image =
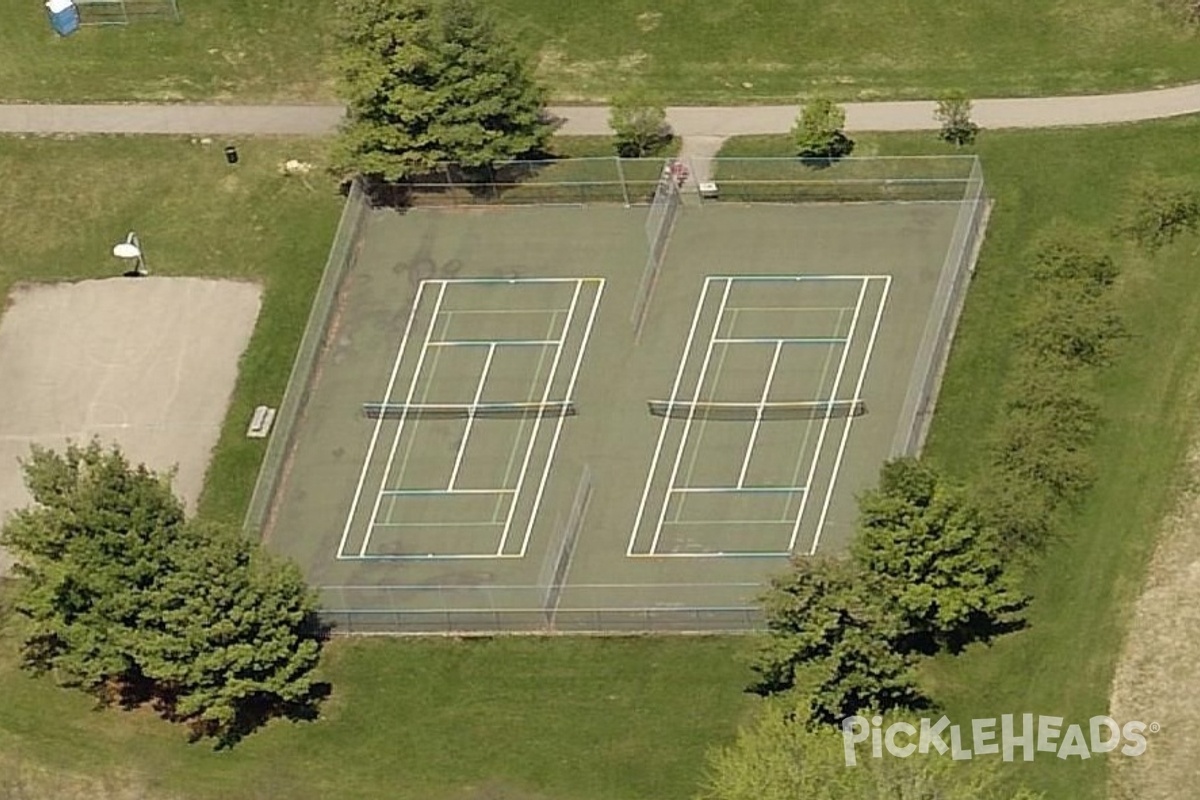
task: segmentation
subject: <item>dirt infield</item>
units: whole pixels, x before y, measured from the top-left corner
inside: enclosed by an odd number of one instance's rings
[[[0,323],[0,461],[0,518],[30,501],[17,463],[33,443],[60,448],[67,440],[84,441],[96,436],[106,443],[119,443],[131,459],[161,470],[176,468],[175,488],[191,506],[198,498],[212,448],[216,444],[238,373],[238,361],[253,331],[261,304],[261,287],[250,283],[184,278],[119,278],[68,284],[22,286],[13,291]],[[0,575],[11,565],[6,555],[0,551]]]
[[[1148,571],[1146,584],[1134,610],[1129,632],[1113,681],[1110,714],[1122,724],[1131,719],[1162,726],[1160,732],[1148,739],[1148,750],[1138,758],[1116,758],[1113,764],[1110,797],[1114,800],[1168,800],[1195,795],[1200,769],[1195,754],[1200,742],[1200,700],[1195,689],[1200,683],[1200,643],[1194,635],[1200,620],[1200,444],[1196,442],[1189,453],[1185,483],[1174,513],[1168,518]]]

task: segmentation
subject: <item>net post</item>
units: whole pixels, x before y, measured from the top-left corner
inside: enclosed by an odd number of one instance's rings
[[[631,205],[628,187],[622,163],[621,157],[619,156],[613,156],[619,181],[621,188],[625,207],[630,209]]]

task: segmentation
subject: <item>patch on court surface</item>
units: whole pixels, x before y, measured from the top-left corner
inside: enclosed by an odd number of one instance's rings
[[[340,285],[335,314],[288,448],[265,533],[270,546],[297,559],[320,592],[330,619],[348,631],[658,630],[738,629],[758,624],[754,601],[768,577],[791,557],[844,549],[855,524],[855,494],[871,485],[883,460],[919,445],[964,275],[962,207],[954,202],[770,206],[717,204],[675,209],[669,244],[647,242],[646,210],[607,206],[373,213],[366,219],[361,248]]]

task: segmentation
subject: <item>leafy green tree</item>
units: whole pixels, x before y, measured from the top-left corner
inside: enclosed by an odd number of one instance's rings
[[[186,521],[182,505],[172,493],[169,480],[140,465],[133,467],[117,449],[105,449],[94,441],[86,446],[70,445],[63,454],[35,447],[25,465],[26,481],[36,504],[12,515],[0,539],[18,558],[17,610],[31,621],[23,653],[30,668],[52,672],[65,684],[79,686],[105,699],[152,699],[169,717],[191,722],[196,733],[233,741],[268,714],[295,711],[315,699],[312,674],[319,656],[314,602],[295,567],[273,560],[239,533]]]
[[[1013,551],[1041,549],[1050,542],[1055,532],[1054,515],[1061,502],[1045,485],[1030,482],[1015,470],[1005,469],[1003,465],[993,465],[974,492],[984,514],[1004,545]]]
[[[858,563],[874,577],[887,602],[914,640],[952,649],[975,638],[985,637],[1016,622],[1016,613],[1025,603],[1005,567],[1001,544],[994,530],[987,525],[983,515],[962,490],[952,486],[930,466],[913,458],[900,458],[884,465],[878,488],[859,498],[860,524],[851,550]]]
[[[774,578],[763,600],[768,631],[751,667],[758,676],[752,689],[763,695],[794,692],[811,700],[811,719],[836,726],[843,718],[867,709],[887,709],[913,706],[921,701],[914,684],[912,658],[896,649],[904,632],[897,617],[888,610],[873,579],[850,560],[798,559],[787,573]]]
[[[452,162],[470,168],[486,168],[498,161],[537,150],[545,144],[553,128],[544,111],[544,93],[532,77],[531,69],[478,0],[339,0],[340,86],[347,103],[347,117],[334,150],[333,165],[343,175],[363,175],[376,180],[396,181],[431,172],[441,164]]]
[[[884,751],[882,758],[869,757],[869,750],[860,750],[855,766],[847,767],[842,732],[834,728],[806,726],[801,712],[785,704],[772,703],[739,732],[733,744],[711,752],[700,798],[706,800],[842,800],[853,797],[865,800],[1037,800],[1040,796],[1023,789],[1008,789],[994,760],[956,761],[945,755],[915,753],[902,759]],[[885,715],[882,721],[883,728],[897,721],[915,722],[898,715]]]
[[[1085,294],[1100,294],[1114,283],[1119,273],[1119,267],[1101,244],[1103,237],[1096,232],[1085,228],[1056,224],[1047,232],[1039,236],[1034,246],[1032,260],[1032,275],[1041,282],[1059,282],[1073,285]]]
[[[1148,250],[1153,251],[1169,244],[1184,233],[1195,232],[1200,223],[1200,194],[1191,181],[1180,177],[1163,177],[1155,175],[1142,175],[1135,178],[1126,194],[1127,199],[1118,221],[1118,231]]]
[[[1083,291],[1075,284],[1055,282],[1044,285],[1033,297],[1025,310],[1018,332],[1021,346],[1028,356],[1041,362],[1053,362],[1060,368],[1103,366],[1111,362],[1114,352],[1114,342],[1123,333],[1123,326],[1109,295]]]
[[[1057,421],[1049,415],[1024,411],[1010,411],[1003,419],[999,426],[993,464],[997,471],[1013,482],[1020,482],[1039,487],[1046,493],[1052,509],[1064,502],[1072,501],[1092,485],[1095,477],[1095,466],[1086,447],[1091,442],[1073,442],[1057,435]]]
[[[663,105],[643,89],[637,88],[615,96],[611,103],[609,123],[615,134],[617,154],[622,157],[635,158],[657,155],[671,142],[672,134]]]
[[[798,155],[805,159],[827,160],[840,158],[850,155],[855,143],[844,133],[845,117],[845,110],[827,97],[818,95],[810,98],[803,104],[792,133]]]
[[[934,115],[941,126],[939,134],[940,138],[959,147],[974,142],[980,129],[978,125],[971,120],[972,101],[962,91],[950,91],[938,99]]]

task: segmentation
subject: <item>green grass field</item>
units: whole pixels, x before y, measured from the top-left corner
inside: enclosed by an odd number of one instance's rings
[[[1164,515],[1174,496],[1178,469],[1198,416],[1192,399],[1200,385],[1200,286],[1195,279],[1195,240],[1191,238],[1150,259],[1124,246],[1116,249],[1124,273],[1116,296],[1130,333],[1121,357],[1101,382],[1104,424],[1095,452],[1100,480],[1067,524],[1068,542],[1052,550],[1026,586],[1033,596],[1029,630],[931,665],[925,677],[937,700],[954,720],[1024,713],[1055,715],[1081,721],[1107,711],[1109,687],[1131,606],[1140,591],[1145,565]],[[997,418],[1015,315],[1031,288],[1022,275],[1026,243],[1051,220],[1061,219],[1109,230],[1130,178],[1141,170],[1200,177],[1200,118],[1101,129],[1048,132],[983,132],[978,147],[995,205],[986,244],[959,328],[929,444],[929,453],[962,479],[979,476],[987,453],[979,444]],[[1050,797],[1104,798],[1106,773],[1103,759],[1064,762],[1040,758],[1031,766],[1020,765],[1013,773]],[[895,154],[950,151],[926,134],[863,138],[857,152]],[[764,137],[730,142],[726,155],[785,154],[786,140]]]
[[[1178,83],[1200,78],[1196,34],[1161,12],[1152,0],[1014,0],[1004,3],[953,5],[927,0],[877,0],[871,3],[772,3],[761,0],[621,0],[562,3],[555,0],[495,0],[490,4],[530,52],[558,101],[597,101],[639,81],[675,103],[788,102],[798,94],[825,89],[841,98],[924,97],[958,86],[978,97],[1098,92]],[[333,98],[328,66],[333,4],[296,1],[250,4],[230,0],[180,1],[184,25],[146,23],[126,28],[87,29],[64,41],[55,38],[38,3],[0,0],[0,95],[24,100],[328,100]]]
[[[335,643],[323,668],[335,688],[325,719],[313,724],[276,724],[225,755],[183,743],[183,733],[141,713],[93,712],[88,699],[18,673],[8,627],[0,633],[0,753],[57,769],[121,777],[165,794],[204,797],[404,797],[460,800],[485,797],[590,799],[691,798],[706,748],[728,736],[746,708],[739,640],[627,640],[364,641]],[[1121,250],[1125,272],[1117,295],[1131,333],[1123,357],[1102,381],[1106,425],[1096,448],[1101,480],[1071,524],[1071,541],[1053,550],[1028,586],[1035,597],[1029,630],[925,671],[935,697],[955,720],[1023,712],[1083,719],[1106,710],[1108,686],[1125,623],[1196,416],[1192,399],[1200,367],[1200,299],[1191,239],[1151,259]],[[281,389],[336,217],[337,199],[315,178],[310,186],[274,174],[277,161],[316,153],[313,143],[247,142],[237,172],[225,167],[218,149],[169,140],[100,139],[78,142],[0,139],[0,161],[9,177],[0,190],[7,213],[0,284],[92,276],[113,234],[137,223],[158,250],[157,271],[255,278],[267,283],[267,303],[239,383],[235,404]],[[1029,292],[1020,260],[1029,238],[1055,217],[1107,228],[1130,176],[1145,168],[1200,176],[1200,118],[1091,130],[982,134],[979,147],[996,206],[985,251],[965,310],[930,445],[932,455],[962,477],[979,474],[982,432],[996,419],[1014,313]],[[212,515],[236,519],[249,492],[256,461],[230,428],[210,476],[204,507]],[[1041,759],[1013,774],[1054,797],[1103,798],[1105,763]],[[924,153],[944,150],[929,134],[864,138],[859,153]],[[732,142],[738,154],[779,153],[786,144],[777,139]],[[48,238],[44,221],[60,210],[68,197],[72,223]]]

